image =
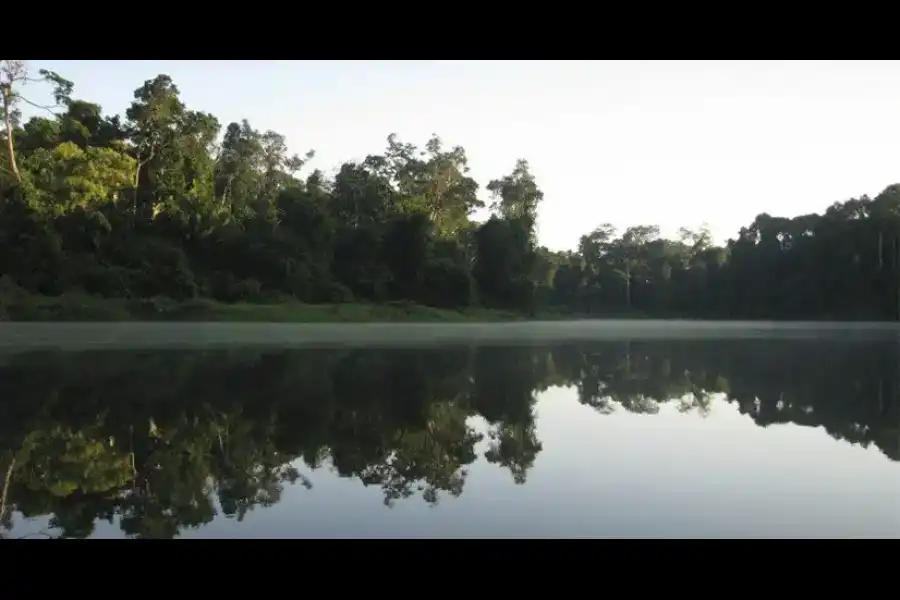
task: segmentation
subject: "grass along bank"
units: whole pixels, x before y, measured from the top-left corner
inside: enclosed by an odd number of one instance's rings
[[[557,309],[547,309],[531,314],[493,309],[476,306],[457,310],[432,307],[405,301],[393,301],[379,304],[354,302],[323,304],[307,304],[291,298],[278,297],[238,303],[227,303],[201,297],[182,301],[160,296],[145,298],[108,298],[80,292],[67,292],[58,296],[42,296],[29,293],[7,276],[0,276],[0,322],[90,322],[179,321],[301,323],[369,323],[388,322],[433,323],[541,321],[571,320],[588,317]],[[589,318],[644,319],[648,316],[635,311],[629,314],[593,315]]]
[[[205,299],[196,299],[180,302],[168,298],[124,299],[99,298],[85,294],[68,293],[57,297],[48,297],[23,294],[0,295],[0,321],[94,321],[98,322],[145,321],[283,322],[290,323],[369,322],[473,322],[526,320],[527,316],[510,312],[491,310],[478,307],[456,311],[398,302],[379,304],[350,303],[315,305],[291,301],[272,303],[245,303],[227,304]]]

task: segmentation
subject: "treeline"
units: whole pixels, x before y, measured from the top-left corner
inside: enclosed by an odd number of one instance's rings
[[[576,251],[556,252],[537,244],[536,217],[544,195],[523,159],[509,173],[486,183],[487,198],[470,175],[463,147],[446,148],[436,136],[420,148],[390,136],[384,152],[342,165],[333,178],[303,168],[314,153],[291,155],[281,134],[255,130],[247,120],[224,126],[212,115],[187,108],[171,78],[162,74],[138,87],[124,117],[103,115],[101,106],[73,97],[73,84],[53,72],[29,73],[23,61],[0,61],[4,129],[0,160],[0,277],[30,293],[53,296],[76,291],[111,298],[208,298],[226,302],[268,302],[291,299],[314,303],[405,301],[446,308],[481,306],[534,314],[548,309],[580,315],[646,314],[663,317],[900,319],[900,186],[892,186],[873,199],[863,197],[833,204],[823,213],[784,219],[761,214],[723,247],[712,245],[708,232],[683,230],[678,240],[662,239],[656,226],[636,226],[619,233],[603,224],[581,237]],[[28,96],[30,79],[42,79],[54,87],[55,114],[23,120],[18,108],[41,101]],[[472,217],[482,207],[490,208],[490,218],[480,223]],[[585,201],[603,202],[585,190]]]
[[[220,516],[242,519],[249,511],[277,503],[288,484],[310,486],[309,471],[328,466],[340,476],[381,488],[386,504],[417,496],[431,503],[464,493],[468,467],[480,459],[509,470],[514,482],[523,484],[543,449],[535,416],[538,393],[553,386],[569,386],[578,401],[604,415],[620,411],[655,414],[666,402],[683,412],[728,410],[725,400],[762,427],[780,422],[822,428],[835,439],[877,448],[893,461],[900,460],[900,354],[896,343],[740,340],[736,341],[614,342],[526,347],[507,347],[267,351],[38,353],[7,357],[0,368],[0,457],[0,522],[14,538],[13,512],[30,517],[51,515],[52,536],[87,537],[98,520],[116,521],[124,534],[139,537],[173,537],[186,528],[201,526]]]

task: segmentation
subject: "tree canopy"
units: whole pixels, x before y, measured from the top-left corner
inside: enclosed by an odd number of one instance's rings
[[[529,313],[548,310],[587,315],[644,314],[663,317],[900,319],[900,185],[891,185],[875,198],[864,196],[834,203],[821,213],[788,218],[761,214],[722,246],[712,245],[708,231],[683,229],[678,239],[662,239],[655,224],[635,226],[622,230],[600,223],[581,235],[575,251],[554,251],[537,244],[537,213],[545,196],[524,158],[482,187],[470,176],[465,148],[445,146],[437,135],[420,147],[390,135],[382,152],[341,166],[333,178],[306,166],[315,153],[291,154],[283,134],[255,129],[247,120],[224,125],[210,114],[186,106],[173,79],[161,74],[138,87],[124,116],[104,115],[99,105],[75,97],[75,84],[48,70],[31,75],[25,61],[0,61],[3,129],[0,150],[0,274],[28,293],[52,296],[75,291],[111,298],[208,298],[226,302],[294,299],[310,303],[407,301],[441,308],[488,307]],[[50,83],[54,94],[45,104],[28,95],[33,79]],[[22,123],[20,108],[27,104],[49,110]],[[476,209],[489,209],[487,220],[474,219]]]

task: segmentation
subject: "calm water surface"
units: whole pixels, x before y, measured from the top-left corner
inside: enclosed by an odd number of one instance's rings
[[[783,338],[536,341],[514,345],[488,342],[382,348],[361,347],[104,350],[55,352],[32,349],[0,359],[0,475],[3,479],[2,537],[191,538],[244,537],[594,537],[598,536],[711,537],[899,537],[900,529],[900,345],[891,339],[789,339]]]

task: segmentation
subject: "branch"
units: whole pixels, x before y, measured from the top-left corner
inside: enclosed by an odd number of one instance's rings
[[[57,114],[52,111],[53,107],[45,105],[40,105],[26,98],[20,94],[16,93],[12,94],[12,96],[17,99],[23,101],[28,104],[36,108],[46,110],[55,116]]]

